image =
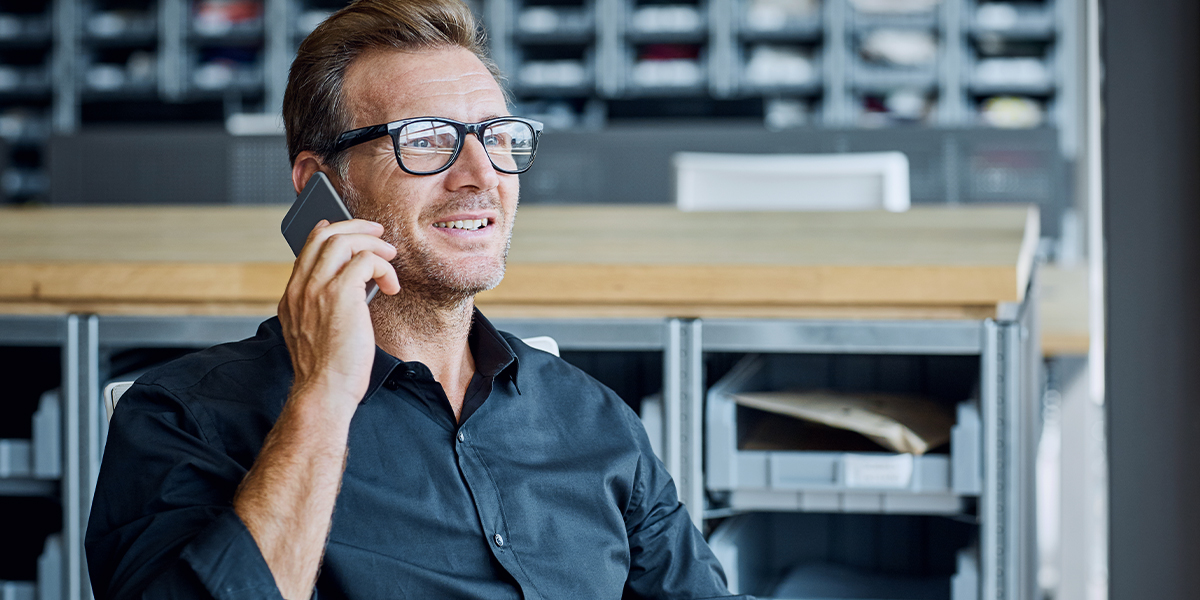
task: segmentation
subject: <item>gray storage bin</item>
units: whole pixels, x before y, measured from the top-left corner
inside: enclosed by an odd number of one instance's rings
[[[963,497],[978,495],[982,487],[982,433],[978,405],[975,401],[963,401],[957,405],[957,423],[951,432],[950,455],[930,454],[919,456],[881,452],[842,452],[774,450],[742,450],[738,448],[737,406],[732,395],[742,392],[801,388],[805,373],[793,355],[746,355],[708,392],[706,424],[706,489],[727,498],[728,508],[738,511],[761,510],[930,514],[953,514],[963,511]]]
[[[50,390],[41,396],[39,406],[32,419],[32,439],[0,439],[0,478],[16,478],[57,479],[61,473],[61,413],[58,390]]]
[[[0,581],[0,600],[39,600],[37,596],[37,589],[35,584],[31,582],[7,581]]]
[[[935,517],[864,515],[823,515],[778,513],[753,513],[731,517],[716,528],[708,543],[723,567],[731,593],[752,594],[763,600],[774,598],[781,600],[829,600],[845,598],[880,600],[978,600],[980,596],[979,555],[969,525]]]
[[[61,534],[53,534],[46,539],[43,552],[38,559],[38,582],[24,581],[6,581],[0,580],[0,600],[62,600],[63,596],[62,585],[63,571]]]

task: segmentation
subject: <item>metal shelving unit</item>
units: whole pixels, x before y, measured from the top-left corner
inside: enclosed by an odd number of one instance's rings
[[[86,570],[82,556],[83,516],[85,512],[80,466],[87,450],[80,445],[78,424],[80,389],[85,382],[80,367],[87,335],[81,328],[81,318],[73,316],[0,316],[0,347],[57,349],[61,359],[61,376],[42,393],[33,417],[31,439],[0,439],[0,497],[41,498],[56,504],[61,525],[43,541],[36,563],[37,575],[34,581],[0,582],[0,592],[8,597],[44,600],[58,600],[62,598],[81,598],[86,591]],[[10,513],[3,514],[3,519],[22,519],[21,528],[43,526],[36,516]],[[17,381],[6,382],[6,389],[18,389]],[[7,397],[11,411],[14,402],[28,399]]]
[[[703,118],[709,121],[760,119],[775,130],[804,125],[851,128],[900,125],[950,127],[1056,127],[1064,156],[1073,156],[1076,134],[1072,111],[1079,93],[1073,49],[1079,0],[1046,0],[1020,4],[974,0],[943,0],[931,10],[915,14],[871,14],[855,8],[858,0],[797,0],[792,4],[762,0],[680,0],[674,4],[648,0],[481,0],[473,4],[488,26],[492,54],[508,79],[518,111],[542,119],[551,130],[602,129],[612,118]],[[343,0],[64,0],[0,1],[0,137],[9,147],[0,186],[9,201],[45,199],[49,183],[41,150],[50,133],[74,133],[89,119],[183,118],[193,106],[203,106],[211,121],[239,112],[275,112],[281,104],[288,66],[301,39]],[[865,49],[863,43],[879,32],[929,36],[936,49],[931,60],[900,65]],[[131,107],[145,106],[173,117],[148,117]]]
[[[561,127],[601,127],[608,104],[633,99],[761,100],[770,125],[781,127],[805,124],[870,127],[911,123],[942,126],[993,126],[1026,127],[1062,124],[1057,112],[1062,101],[1074,102],[1070,53],[1062,50],[1073,40],[1077,3],[1073,0],[1045,0],[1033,3],[981,2],[974,0],[944,0],[923,11],[911,13],[871,13],[855,0],[831,0],[764,3],[760,0],[712,0],[649,4],[627,0],[610,0],[565,4],[560,0],[492,1],[486,11],[494,55],[505,72],[519,82],[524,68],[543,59],[527,48],[549,42],[586,45],[585,69],[598,73],[594,88],[583,98],[586,86],[517,88],[517,100],[531,115],[552,106],[557,111],[550,121]],[[1016,96],[1044,110],[1036,122],[982,118],[988,98]],[[781,100],[800,104],[811,114],[772,122],[769,113]],[[1018,59],[1035,53],[1044,68],[1044,81],[1034,81],[1014,55]],[[565,39],[549,32],[559,21],[589,24]],[[930,44],[934,51],[923,58],[913,45]],[[883,44],[868,41],[879,32],[892,37]],[[547,29],[534,35],[528,31],[527,22]],[[979,70],[981,53],[992,60]]]
[[[1030,300],[1020,307],[1010,307],[1005,318],[981,321],[888,322],[838,321],[651,319],[496,319],[496,326],[520,336],[551,335],[564,351],[661,353],[661,455],[697,525],[704,527],[708,519],[740,518],[755,511],[805,511],[804,502],[781,502],[788,493],[760,496],[756,505],[733,502],[714,476],[713,422],[706,422],[705,360],[714,353],[952,355],[979,356],[979,431],[962,439],[975,445],[982,462],[978,473],[964,478],[961,458],[941,459],[953,484],[934,506],[900,499],[901,510],[872,509],[870,502],[851,503],[852,512],[879,513],[900,512],[897,518],[925,515],[948,515],[970,522],[971,540],[981,548],[977,562],[979,598],[1010,600],[1022,598],[1033,581],[1031,433],[1036,430],[1034,402],[1037,380],[1036,320]],[[112,376],[110,356],[130,348],[195,349],[252,335],[261,319],[254,317],[132,317],[73,315],[64,317],[0,317],[0,343],[12,346],[57,345],[62,347],[62,484],[56,487],[63,506],[62,558],[48,554],[43,562],[62,561],[64,598],[89,598],[81,544],[107,430],[100,390]],[[828,512],[831,507],[814,504],[807,508]],[[711,393],[707,418],[714,418]],[[707,482],[704,455],[709,452]]]
[[[811,540],[826,526],[843,532],[851,546],[857,539],[889,533],[870,543],[873,552],[892,547],[906,555],[939,526],[935,519],[952,520],[962,537],[958,547],[937,549],[943,588],[953,600],[1013,600],[1033,597],[1036,586],[1036,550],[1034,546],[1033,459],[1039,427],[1037,383],[1040,378],[1032,286],[1030,295],[1021,306],[1011,306],[1004,317],[979,321],[784,321],[724,320],[703,322],[700,349],[705,353],[768,353],[746,357],[708,393],[705,429],[707,518],[723,520],[712,536],[713,546],[730,574],[734,592],[770,596],[774,585],[794,569],[828,567],[822,561],[848,559]],[[852,356],[859,361],[891,359],[890,370],[902,370],[898,358],[914,364],[938,357],[976,357],[978,402],[959,403],[949,455],[908,456],[882,453],[792,451],[742,451],[736,447],[737,427],[728,394],[731,386],[763,384],[767,366],[782,368],[773,379],[777,382],[819,381],[828,372],[810,372],[815,364]],[[913,468],[908,482],[866,485],[847,482],[851,462],[864,463],[877,476],[881,469],[907,464]],[[904,567],[927,578],[932,567],[923,564]],[[871,562],[866,556],[852,559],[860,567]],[[849,574],[855,577],[872,576],[870,569]]]

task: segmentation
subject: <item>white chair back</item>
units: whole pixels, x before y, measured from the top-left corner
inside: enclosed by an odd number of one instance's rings
[[[870,210],[907,211],[910,205],[909,162],[902,152],[803,154],[748,154],[678,153],[674,155],[676,205],[681,211],[845,211]]]

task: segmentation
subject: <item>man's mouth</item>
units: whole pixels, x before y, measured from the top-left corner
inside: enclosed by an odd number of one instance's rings
[[[483,219],[473,219],[437,222],[432,225],[438,228],[457,229],[469,231],[474,231],[489,226],[489,219],[485,218]]]

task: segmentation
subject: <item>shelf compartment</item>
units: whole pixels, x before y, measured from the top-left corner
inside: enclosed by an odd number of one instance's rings
[[[0,599],[7,600],[59,600],[64,598],[63,581],[62,547],[60,534],[53,534],[47,537],[42,554],[38,557],[37,566],[37,581],[8,581],[0,580]]]
[[[927,10],[908,12],[869,12],[855,8],[855,2],[851,0],[847,13],[851,29],[860,31],[881,28],[901,28],[934,31],[939,29],[938,12],[941,4],[936,4]]]
[[[805,363],[795,355],[749,355],[740,360],[731,371],[708,391],[706,410],[706,489],[726,499],[727,508],[737,511],[768,510],[926,514],[955,514],[963,511],[966,496],[977,496],[982,490],[982,431],[977,403],[965,400],[956,404],[956,423],[951,431],[950,453],[918,456],[867,451],[821,451],[740,449],[739,444],[739,410],[733,394],[748,391],[795,389],[803,387]]]
[[[785,9],[772,2],[757,2],[753,0],[743,2],[738,12],[738,34],[741,39],[747,41],[800,41],[812,43],[821,39],[825,35],[819,7],[810,12],[789,14]]]
[[[43,393],[32,419],[32,439],[0,439],[0,479],[26,479],[55,480],[61,476],[61,406],[57,389]]]
[[[49,46],[52,40],[50,16],[41,14],[28,15],[5,13],[0,13],[0,46],[20,47],[25,46]]]
[[[754,513],[732,517],[719,525],[708,542],[724,569],[731,592],[787,600],[793,598],[877,598],[881,600],[978,600],[980,596],[979,557],[974,542],[978,537],[975,526],[938,517],[860,515],[826,515],[775,513]]]
[[[594,51],[589,46],[567,45],[547,45],[522,48],[517,53],[519,66],[512,78],[512,90],[519,95],[529,97],[585,97],[595,93],[596,83]]]
[[[632,5],[627,17],[625,38],[628,43],[640,44],[651,43],[700,43],[708,39],[709,26],[706,3],[691,4],[682,3],[678,4],[662,4]]]
[[[158,32],[157,16],[153,12],[111,11],[97,11],[85,19],[83,30],[83,42],[99,46],[145,46],[156,45]]]
[[[707,95],[708,65],[705,49],[701,44],[645,44],[638,48],[630,47],[627,53],[627,82],[624,96],[629,97],[665,97]]]
[[[264,31],[263,8],[262,2],[255,0],[199,0],[193,3],[189,34],[192,40],[204,43],[235,43],[262,39]]]
[[[1051,40],[1056,36],[1057,30],[1052,2],[1046,2],[1040,5],[1027,3],[985,2],[978,5],[971,20],[970,31],[974,37],[992,36],[1018,40]]]
[[[858,91],[869,92],[884,92],[899,89],[933,90],[937,88],[938,82],[936,63],[913,67],[887,66],[873,63],[856,56],[851,62],[849,78],[852,87]]]
[[[1052,61],[1036,57],[983,57],[972,61],[969,78],[969,87],[972,94],[979,95],[1026,95],[1045,96],[1053,94],[1058,87]]]
[[[822,58],[819,52],[795,53],[796,45],[757,44],[747,48],[740,48],[738,92],[743,95],[771,95],[810,96],[822,93]],[[806,69],[810,72],[806,78],[794,77],[772,81],[764,77],[765,74],[777,74],[789,68],[795,73]],[[797,62],[801,59],[808,63],[805,67]]]
[[[560,44],[567,43],[589,43],[595,40],[596,34],[594,11],[590,6],[563,7],[535,5],[525,7],[517,16],[513,39],[516,43],[527,43],[531,44],[544,43]]]
[[[31,99],[49,97],[51,93],[51,80],[49,67],[44,65],[24,66],[0,65],[0,98],[27,98]]]

